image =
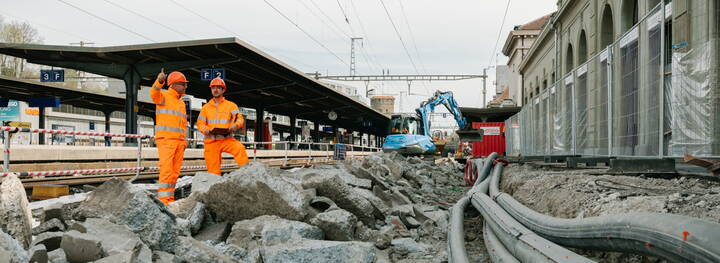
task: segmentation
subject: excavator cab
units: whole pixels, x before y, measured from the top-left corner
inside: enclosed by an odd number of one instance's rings
[[[389,134],[422,134],[422,126],[420,121],[417,117],[408,115],[393,115],[390,121],[389,128]]]

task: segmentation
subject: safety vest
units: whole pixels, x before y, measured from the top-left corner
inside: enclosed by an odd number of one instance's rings
[[[210,99],[210,101],[203,106],[196,122],[198,130],[202,132],[209,131],[215,128],[222,128],[226,129],[231,127],[233,118],[235,118],[235,123],[238,129],[244,127],[244,120],[237,105],[232,102],[227,100],[223,97],[219,103],[216,103],[215,99]],[[211,135],[205,138],[205,142],[214,140],[232,137],[232,134],[226,135]]]
[[[158,138],[163,138],[184,139],[186,135],[187,118],[185,102],[181,99],[181,95],[172,89],[162,90],[163,83],[161,84],[156,81],[151,89],[150,94],[153,101],[156,105],[156,117],[155,136]]]

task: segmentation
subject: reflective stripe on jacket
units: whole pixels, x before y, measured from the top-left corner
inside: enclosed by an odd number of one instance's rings
[[[181,95],[172,89],[162,90],[163,85],[156,81],[150,91],[150,95],[153,101],[156,105],[156,117],[155,136],[161,138],[171,138],[184,139],[186,135],[187,118],[185,102],[181,99]]]
[[[210,99],[210,101],[203,106],[196,122],[198,130],[202,132],[209,131],[215,128],[222,128],[226,129],[231,127],[233,118],[235,118],[234,124],[236,125],[238,129],[244,127],[244,119],[237,105],[232,102],[227,100],[223,97],[219,103],[216,103],[215,99]],[[210,135],[205,138],[205,141],[209,141],[218,139],[222,139],[232,137],[232,135]]]

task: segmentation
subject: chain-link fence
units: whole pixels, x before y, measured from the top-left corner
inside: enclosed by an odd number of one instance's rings
[[[568,73],[561,79],[531,99],[520,112],[508,120],[507,144],[508,154],[529,156],[548,155],[566,155],[631,157],[678,157],[686,153],[708,157],[720,157],[720,63],[718,31],[711,26],[705,27],[704,38],[695,37],[692,48],[677,49],[669,36],[671,16],[660,3],[616,41]],[[710,11],[718,8],[697,6],[692,19],[703,21],[705,15],[709,25],[716,19]]]

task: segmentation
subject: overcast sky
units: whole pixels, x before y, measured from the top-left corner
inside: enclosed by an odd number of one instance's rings
[[[381,74],[381,69],[389,69],[390,74],[481,74],[484,67],[507,61],[502,54],[495,60],[512,26],[531,21],[556,10],[556,0],[512,0],[504,26],[500,28],[507,1],[499,0],[362,0],[243,0],[239,1],[137,0],[32,0],[28,1],[0,0],[0,14],[6,22],[15,20],[28,22],[37,28],[46,44],[66,45],[82,41],[94,42],[96,46],[105,46],[174,41],[235,36],[302,71],[334,75],[349,75],[350,37],[364,37],[363,46],[357,53],[356,75]],[[403,112],[410,112],[436,90],[452,90],[461,106],[481,107],[482,80],[412,82],[411,96],[396,100],[396,108]],[[399,95],[400,91],[407,93],[407,82],[370,83],[377,95]],[[272,8],[268,3],[275,7],[306,32],[327,48],[322,47]],[[489,69],[488,99],[494,94],[494,69]],[[383,2],[405,44],[406,52],[383,7]],[[118,25],[114,25],[74,8],[70,4]],[[360,87],[358,92],[364,92],[364,83],[347,83]],[[497,50],[493,53],[499,30],[501,35]],[[154,20],[160,24],[149,21],[141,16]]]

